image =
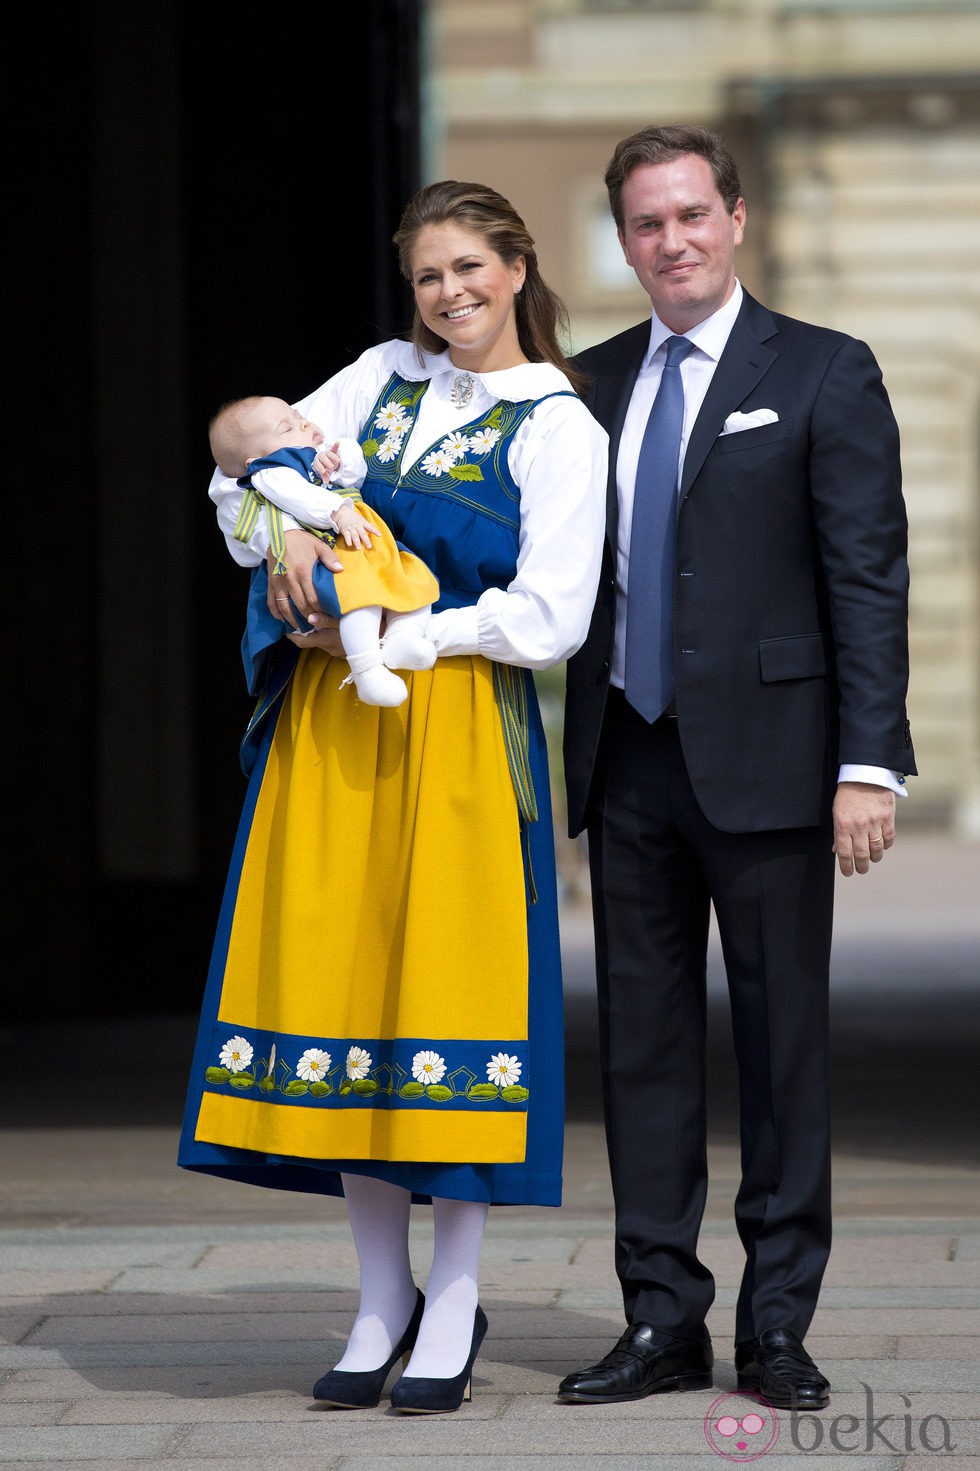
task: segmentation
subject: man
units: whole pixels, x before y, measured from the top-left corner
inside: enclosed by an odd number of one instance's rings
[[[648,128],[619,143],[605,177],[622,248],[652,304],[653,318],[580,355],[593,387],[585,400],[611,437],[606,562],[589,637],[567,669],[565,764],[571,834],[587,829],[593,894],[604,1111],[616,1216],[615,1256],[629,1327],[602,1362],[562,1380],[558,1398],[565,1403],[621,1402],[662,1390],[710,1387],[713,1354],[705,1322],[715,1286],[696,1249],[706,1192],[705,983],[709,910],[713,905],[725,958],[738,1069],[742,1174],[734,1212],[746,1259],[736,1312],[735,1359],[739,1387],[780,1406],[819,1410],[829,1403],[829,1384],[803,1347],[830,1250],[828,991],[834,872],[864,874],[894,842],[896,797],[915,768],[905,706],[907,683],[907,519],[901,492],[898,433],[875,359],[864,342],[767,311],[740,286],[734,269],[747,218],[735,164],[715,135],[699,127]],[[665,524],[656,529],[657,482],[667,482]]]

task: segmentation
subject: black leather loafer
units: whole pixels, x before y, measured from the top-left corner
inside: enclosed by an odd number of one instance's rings
[[[709,1341],[695,1342],[674,1338],[645,1324],[633,1324],[625,1332],[613,1350],[595,1366],[569,1375],[561,1381],[557,1394],[559,1402],[571,1404],[617,1403],[644,1397],[656,1392],[710,1388],[712,1384],[713,1353]]]
[[[764,1331],[759,1337],[734,1346],[738,1389],[757,1394],[774,1407],[804,1410],[824,1409],[830,1401],[830,1385],[805,1350],[800,1339],[789,1330],[771,1329]]]

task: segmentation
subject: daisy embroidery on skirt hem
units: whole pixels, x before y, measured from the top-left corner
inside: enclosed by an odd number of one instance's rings
[[[208,1089],[248,1095],[279,1104],[289,1102],[308,1104],[429,1105],[452,1102],[454,1106],[519,1108],[528,1101],[526,1042],[492,1043],[470,1040],[428,1046],[416,1039],[361,1041],[345,1044],[337,1038],[304,1046],[301,1040],[290,1044],[267,1033],[232,1032],[226,1027],[216,1036],[215,1063],[205,1068],[205,1085]]]

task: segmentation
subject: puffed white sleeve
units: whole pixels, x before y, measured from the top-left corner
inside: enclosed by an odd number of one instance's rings
[[[356,450],[360,455],[358,440],[382,387],[390,375],[390,363],[393,344],[381,344],[367,350],[306,397],[293,405],[313,422],[323,427],[330,443],[340,438],[342,451],[351,449],[350,441],[354,441]]]
[[[609,436],[577,398],[558,396],[543,401],[523,424],[510,450],[510,466],[520,490],[519,552],[515,577],[506,589],[488,588],[473,606],[434,613],[426,630],[442,656],[478,653],[492,660],[541,670],[569,658],[586,639],[597,591],[604,534]]]
[[[356,439],[348,437],[337,440],[341,465],[331,478],[330,485],[335,488],[345,489],[358,488],[362,485],[367,473],[366,462],[360,445]]]

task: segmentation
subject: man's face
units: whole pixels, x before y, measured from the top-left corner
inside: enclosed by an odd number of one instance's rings
[[[730,214],[715,184],[709,163],[699,155],[686,154],[671,162],[636,166],[625,181],[621,197],[624,223],[618,235],[627,261],[647,293],[659,318],[676,333],[683,333],[715,312],[731,296],[735,281],[735,251],[744,236],[745,206],[741,197]]]

